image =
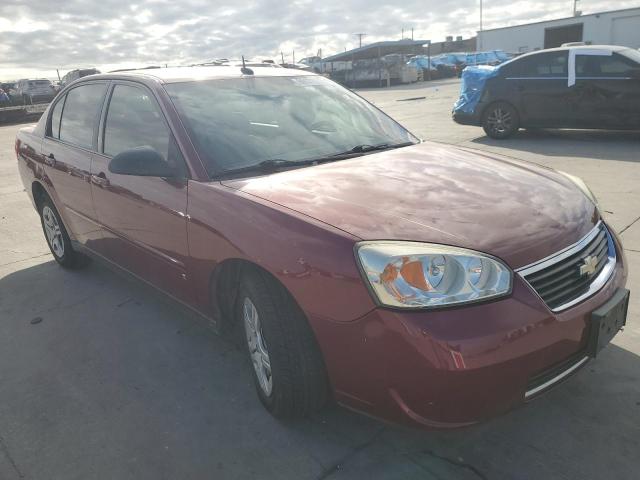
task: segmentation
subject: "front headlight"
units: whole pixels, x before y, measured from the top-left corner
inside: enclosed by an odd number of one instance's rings
[[[356,254],[365,278],[380,303],[384,306],[410,308],[439,307],[478,301],[509,294],[511,290],[512,278],[511,270],[500,261],[485,254],[465,249],[435,244],[395,241],[370,241],[357,244]]]
[[[597,199],[594,194],[583,180],[579,177],[570,174],[563,171],[557,171],[561,174],[570,180],[593,202],[596,207],[598,207],[598,203]]]

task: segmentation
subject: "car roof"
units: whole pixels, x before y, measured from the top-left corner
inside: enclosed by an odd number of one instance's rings
[[[521,55],[515,58],[522,58],[542,53],[561,51],[576,50],[590,50],[594,49],[601,50],[606,50],[610,51],[615,52],[628,49],[628,47],[611,45],[579,45],[577,46],[571,46],[561,47],[539,50]]]
[[[194,66],[159,68],[152,68],[122,71],[93,75],[82,78],[91,80],[102,79],[112,79],[141,78],[154,79],[163,83],[172,83],[211,79],[239,78],[248,77],[285,77],[315,75],[314,73],[302,70],[283,68],[274,68],[271,66],[254,66],[248,67],[254,74],[246,74],[242,73],[240,65],[222,65],[218,66]]]

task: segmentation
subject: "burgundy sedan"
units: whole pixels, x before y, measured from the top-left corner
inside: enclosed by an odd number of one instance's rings
[[[422,141],[360,97],[319,75],[285,69],[220,66],[133,71],[87,77],[65,86],[36,125],[20,130],[15,146],[22,181],[42,219],[43,230],[55,260],[65,268],[81,267],[89,256],[104,260],[152,285],[206,317],[221,332],[236,332],[245,341],[260,401],[276,417],[302,416],[318,409],[330,398],[347,407],[390,421],[429,427],[460,427],[500,414],[541,394],[581,368],[605,346],[624,324],[629,292],[624,288],[628,272],[619,238],[601,217],[594,196],[580,179],[536,165],[474,151]]]

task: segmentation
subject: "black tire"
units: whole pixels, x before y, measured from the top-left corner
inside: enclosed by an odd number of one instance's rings
[[[319,410],[325,405],[328,397],[328,380],[323,360],[314,335],[303,313],[282,285],[265,273],[255,270],[248,270],[243,275],[236,305],[236,317],[243,332],[244,343],[248,352],[253,377],[259,399],[265,407],[274,417],[282,419],[301,418]],[[245,304],[247,300],[254,306],[257,313],[264,347],[267,352],[270,366],[271,391],[269,392],[262,386],[253,360],[248,331],[244,316]]]
[[[39,203],[39,212],[43,231],[45,239],[54,258],[63,268],[74,269],[85,267],[89,262],[89,258],[73,249],[70,239],[58,212],[49,197],[45,195]],[[55,242],[47,231],[53,226],[57,226]]]
[[[517,132],[519,128],[519,116],[517,111],[511,104],[504,102],[495,102],[487,107],[483,113],[482,126],[486,134],[490,137],[496,139],[504,139],[508,138]]]

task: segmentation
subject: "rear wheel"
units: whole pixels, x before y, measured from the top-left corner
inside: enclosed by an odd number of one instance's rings
[[[73,249],[71,243],[70,239],[55,207],[49,198],[45,196],[39,203],[39,211],[43,230],[47,243],[54,258],[60,265],[66,268],[79,268],[88,264],[88,258]]]
[[[295,303],[286,290],[266,273],[253,270],[244,274],[237,302],[237,318],[244,328],[245,343],[252,366],[254,381],[258,396],[265,407],[273,416],[280,418],[295,418],[307,416],[323,407],[326,402],[328,394],[328,382],[323,360],[314,335],[303,313]]]
[[[516,133],[519,128],[519,117],[517,112],[514,107],[507,103],[503,102],[497,102],[488,106],[483,115],[482,127],[487,135],[492,138],[499,139],[504,139],[509,137]]]

